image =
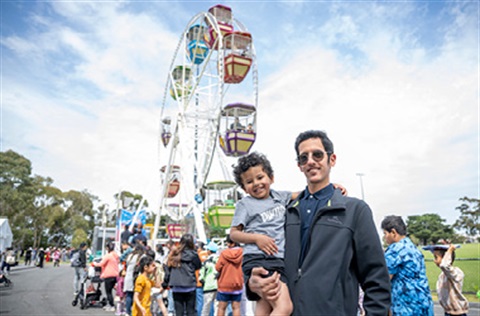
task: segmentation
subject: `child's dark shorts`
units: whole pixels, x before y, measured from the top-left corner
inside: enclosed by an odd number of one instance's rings
[[[271,276],[275,272],[280,273],[280,279],[283,283],[287,284],[287,279],[284,264],[284,260],[280,258],[274,256],[270,256],[263,254],[247,254],[243,256],[242,268],[246,284],[247,292],[247,298],[252,301],[257,301],[261,298],[255,293],[251,292],[248,288],[248,282],[251,275],[252,269],[256,267],[262,267],[270,272],[264,276],[265,278]]]
[[[216,296],[216,300],[222,302],[241,302],[242,294],[235,294],[227,293],[217,292]]]

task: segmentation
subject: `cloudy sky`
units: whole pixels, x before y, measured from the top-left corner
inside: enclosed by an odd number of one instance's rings
[[[296,165],[293,145],[296,135],[307,129],[321,129],[326,131],[334,142],[337,160],[331,179],[347,187],[351,196],[361,197],[359,172],[363,174],[365,198],[371,207],[378,225],[385,215],[394,214],[405,216],[436,212],[451,225],[459,213],[455,209],[461,196],[479,198],[479,2],[473,1],[228,1],[222,3],[232,8],[235,18],[242,22],[252,34],[256,50],[259,79],[258,137],[253,149],[267,154],[275,170],[275,189],[302,190],[306,183]],[[87,189],[106,203],[114,206],[113,195],[121,189],[144,194],[154,209],[158,195],[158,152],[160,109],[171,60],[181,34],[192,17],[199,12],[204,12],[217,2],[191,1],[45,1],[1,2],[1,151],[14,150],[32,161],[34,174],[53,177],[55,185],[65,191]]]

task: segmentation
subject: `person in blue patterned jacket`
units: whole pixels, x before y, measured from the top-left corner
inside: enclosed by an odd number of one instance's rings
[[[430,290],[428,282],[423,254],[420,252],[407,235],[407,228],[404,222],[400,216],[391,215],[385,217],[381,224],[383,230],[385,242],[389,245],[385,253],[385,257],[391,280],[391,295],[392,299],[391,310],[393,316],[399,315],[404,316],[424,316],[433,315],[433,304]]]

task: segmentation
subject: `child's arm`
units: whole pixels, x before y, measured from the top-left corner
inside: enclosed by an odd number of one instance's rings
[[[445,253],[443,258],[439,266],[440,268],[444,273],[447,277],[449,279],[454,282],[462,282],[464,278],[464,276],[463,272],[459,269],[455,269],[452,265],[452,254],[455,250],[456,246],[452,244],[449,248]]]
[[[333,184],[333,185],[335,189],[339,189],[341,191],[342,195],[347,196],[348,194],[348,192],[346,188],[340,184],[334,183]]]
[[[141,302],[139,298],[139,292],[134,292],[134,301],[137,307],[141,313],[142,316],[144,316],[146,314],[146,310],[141,304]]]
[[[155,269],[153,273],[153,277],[152,281],[153,285],[151,286],[158,288],[162,288],[162,281],[163,281],[161,273],[157,270],[160,269],[156,263],[155,268]]]
[[[136,278],[138,279],[135,281],[134,293],[134,297],[133,298],[136,305],[142,316],[145,316],[146,314],[146,310],[142,305],[139,296],[141,291],[144,286],[142,283],[140,278]]]
[[[243,231],[243,224],[238,226],[232,226],[230,232],[230,238],[234,241],[238,243],[251,244],[256,244],[260,250],[264,252],[268,255],[272,255],[278,252],[278,247],[275,243],[274,239],[268,236],[261,234],[251,233],[247,233]]]

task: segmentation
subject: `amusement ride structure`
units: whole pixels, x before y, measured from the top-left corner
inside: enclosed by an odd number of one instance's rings
[[[206,12],[199,13],[191,19],[180,38],[169,71],[162,104],[160,121],[159,166],[161,178],[160,199],[160,206],[155,218],[153,237],[157,239],[161,215],[167,215],[170,222],[169,236],[178,236],[187,231],[195,234],[199,240],[206,241],[204,222],[213,227],[228,228],[234,211],[234,205],[237,199],[237,186],[232,180],[232,166],[238,157],[248,153],[255,141],[257,128],[256,119],[258,96],[258,78],[255,52],[251,34],[233,15],[231,8],[221,5],[215,5]]]

